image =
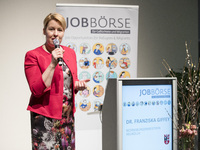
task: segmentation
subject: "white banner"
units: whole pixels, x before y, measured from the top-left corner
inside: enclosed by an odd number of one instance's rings
[[[138,6],[98,5],[77,5],[57,4],[56,11],[66,18],[67,26],[63,40],[61,44],[73,48],[77,56],[78,76],[80,80],[84,79],[88,79],[92,80],[88,84],[88,89],[76,94],[76,103],[75,124],[76,130],[82,130],[101,129],[100,115],[94,114],[89,115],[89,112],[93,112],[97,111],[98,106],[103,103],[106,87],[108,77],[113,78],[135,78],[137,75],[137,58],[138,36]]]

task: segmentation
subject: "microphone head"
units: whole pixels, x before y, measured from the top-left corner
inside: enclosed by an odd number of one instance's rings
[[[54,45],[58,46],[59,45],[59,41],[56,37],[53,41]]]

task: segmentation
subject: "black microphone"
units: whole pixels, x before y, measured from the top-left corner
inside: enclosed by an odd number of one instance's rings
[[[53,41],[55,48],[60,48],[60,46],[59,41],[56,37]],[[59,64],[59,66],[62,66],[63,60],[62,58],[58,58],[57,60]]]

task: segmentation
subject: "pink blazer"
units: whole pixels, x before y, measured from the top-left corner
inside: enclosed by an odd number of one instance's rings
[[[32,94],[31,95],[29,104],[27,110],[43,115],[47,117],[58,119],[62,119],[62,113],[63,93],[63,76],[62,67],[58,65],[56,66],[51,86],[47,88],[42,79],[42,74],[46,69],[50,63],[51,61],[51,54],[47,52],[41,46],[33,50],[27,52],[25,56],[25,74]],[[63,55],[63,60],[69,68],[72,74],[73,80],[73,90],[75,85],[74,82],[78,80],[77,75],[77,69],[76,56],[75,51],[67,47],[63,46],[61,47],[66,51]],[[74,89],[73,91],[73,113],[75,113],[75,91]]]

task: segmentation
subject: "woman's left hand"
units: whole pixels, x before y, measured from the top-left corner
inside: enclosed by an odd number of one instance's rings
[[[87,87],[86,83],[90,81],[90,79],[86,79],[86,80],[75,81],[75,89],[79,91],[80,89],[82,91],[83,90],[87,88]]]

